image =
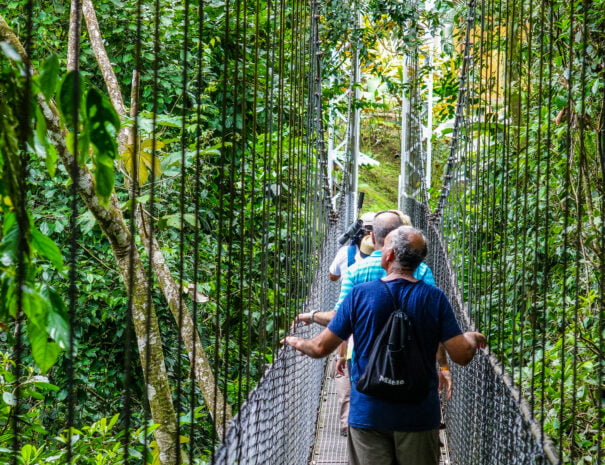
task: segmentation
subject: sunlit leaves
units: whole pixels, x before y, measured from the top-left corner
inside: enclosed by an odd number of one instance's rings
[[[165,145],[162,141],[150,139],[145,139],[139,145],[136,155],[136,162],[132,146],[128,146],[121,156],[126,170],[133,180],[135,176],[135,168],[139,186],[145,184],[153,172],[154,176],[158,177],[162,174],[160,160],[158,156],[158,151],[162,149]]]

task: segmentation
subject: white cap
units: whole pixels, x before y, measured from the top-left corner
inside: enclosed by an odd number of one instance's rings
[[[373,225],[373,221],[375,214],[374,212],[369,212],[362,214],[360,218],[362,221],[364,226],[369,226]]]

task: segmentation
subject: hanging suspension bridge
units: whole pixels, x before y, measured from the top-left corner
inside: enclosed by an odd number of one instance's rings
[[[364,112],[380,110],[397,130],[399,177],[387,181],[398,189],[396,204],[429,239],[428,262],[438,285],[448,296],[462,330],[485,333],[489,345],[465,368],[452,365],[453,396],[443,399],[442,464],[605,464],[605,5],[602,1],[488,0],[461,2],[295,2],[256,0],[67,2],[4,1],[0,13],[0,196],[2,229],[0,247],[1,409],[0,462],[16,464],[60,463],[271,464],[347,463],[346,440],[338,435],[330,362],[300,356],[279,341],[289,333],[311,338],[321,327],[294,323],[297,313],[334,308],[340,285],[328,280],[328,267],[340,246],[336,239],[359,215],[361,142]]]

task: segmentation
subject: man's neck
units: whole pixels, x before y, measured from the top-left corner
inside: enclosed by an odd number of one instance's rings
[[[384,280],[389,281],[397,279],[404,279],[415,282],[416,280],[413,275],[413,271],[407,270],[402,270],[391,266],[387,270],[387,274]]]

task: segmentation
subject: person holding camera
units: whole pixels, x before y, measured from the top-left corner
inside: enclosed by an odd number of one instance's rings
[[[329,277],[331,281],[337,281],[343,276],[349,267],[369,256],[375,250],[371,235],[373,220],[375,213],[366,212],[355,222],[337,240],[341,244],[350,239],[350,244],[341,246],[329,268]],[[338,401],[338,409],[340,434],[346,436],[348,429],[348,421],[350,398],[350,383],[348,370],[346,363],[337,370],[340,361],[346,361],[350,356],[347,343],[343,342],[338,350],[333,370],[335,387]]]
[[[350,239],[350,244],[342,246],[338,251],[329,267],[329,277],[331,281],[338,281],[344,274],[351,265],[369,256],[374,250],[373,242],[370,235],[372,228],[372,224],[375,213],[369,212],[364,214],[355,222],[349,228],[338,240],[341,244]]]

